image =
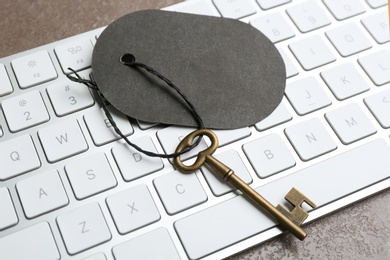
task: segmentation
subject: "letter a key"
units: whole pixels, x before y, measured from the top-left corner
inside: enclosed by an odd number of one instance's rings
[[[307,235],[307,234],[300,226],[307,217],[308,214],[301,206],[304,201],[313,208],[317,207],[314,203],[293,187],[284,198],[294,206],[293,210],[291,212],[280,205],[275,207],[243,181],[229,168],[212,156],[212,155],[218,146],[218,138],[210,129],[199,129],[186,136],[179,144],[175,153],[179,153],[192,145],[195,138],[205,135],[210,139],[211,145],[206,149],[198,153],[198,156],[194,164],[189,166],[184,165],[180,159],[180,155],[174,158],[174,163],[179,170],[185,173],[191,173],[198,169],[205,163],[206,163],[218,174],[226,181],[233,185],[249,198],[258,206],[266,210],[271,215],[281,224],[302,241]]]

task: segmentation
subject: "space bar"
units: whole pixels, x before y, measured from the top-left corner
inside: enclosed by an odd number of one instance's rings
[[[265,198],[274,205],[285,204],[284,196],[292,187],[296,188],[317,204],[317,208],[373,184],[390,176],[390,146],[382,139],[378,139],[349,151],[299,171],[256,189]],[[198,259],[271,228],[276,225],[274,221],[256,208],[240,195],[232,199],[179,220],[175,222],[175,228],[190,259]]]

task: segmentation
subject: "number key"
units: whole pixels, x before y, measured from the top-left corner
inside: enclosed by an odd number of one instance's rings
[[[313,1],[306,1],[306,2],[292,7],[287,9],[287,13],[301,32],[308,32],[330,24],[330,21],[323,10],[319,7],[317,2]]]
[[[49,116],[39,91],[35,90],[3,101],[2,103],[2,107],[9,127],[12,132],[16,132],[45,122],[49,120]]]

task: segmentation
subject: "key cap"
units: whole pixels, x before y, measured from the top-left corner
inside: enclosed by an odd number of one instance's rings
[[[163,148],[165,153],[169,154],[174,152],[177,146],[182,139],[192,131],[195,130],[191,128],[179,127],[167,127],[157,132],[157,136]],[[198,146],[190,151],[183,155],[182,156],[182,160],[185,160],[193,157],[197,155],[198,152],[203,150],[208,147],[207,146],[204,140],[205,139],[202,139]]]
[[[305,1],[304,3],[298,4],[291,7],[287,8],[286,12],[290,17],[299,30],[304,33],[317,29],[330,24],[330,20],[322,9],[318,4],[317,1]]]
[[[15,75],[21,88],[26,88],[45,82],[52,80],[57,78],[57,73],[53,65],[51,58],[46,50],[43,50],[12,60],[11,64],[15,73]]]
[[[252,183],[252,179],[248,171],[237,152],[233,150],[229,150],[222,153],[215,155],[215,158],[222,161],[228,161],[230,166],[234,169],[237,176],[242,179],[245,183],[249,184]],[[213,174],[209,168],[202,166],[201,170],[206,180],[212,191],[215,196],[220,196],[225,194],[235,189],[235,187],[231,185],[226,185],[223,179],[219,178]]]
[[[145,122],[145,121],[140,120],[136,120],[138,125],[141,130],[146,130],[158,125],[158,123]]]
[[[254,14],[257,11],[251,1],[247,0],[213,0],[214,3],[218,10],[222,15],[224,17],[228,18],[237,19]]]
[[[15,225],[18,223],[18,219],[9,191],[6,187],[0,187],[0,206],[1,210],[0,219],[0,231]]]
[[[252,166],[257,174],[260,178],[265,178],[277,173],[295,166],[296,163],[290,152],[288,150],[285,144],[280,137],[276,134],[271,134],[266,136],[248,143],[243,146],[244,153],[248,158]]]
[[[87,150],[88,146],[85,140],[77,120],[66,120],[42,129],[37,132],[43,147],[47,158],[49,162],[55,162],[66,158],[83,152]]]
[[[278,6],[291,2],[291,0],[257,0],[257,2],[263,10],[265,10],[273,8],[277,6]]]
[[[369,90],[369,86],[365,80],[357,70],[355,66],[350,63],[346,63],[333,68],[320,73],[321,76],[330,89],[338,100],[344,100],[351,97],[359,94]]]
[[[291,83],[288,83],[285,90],[285,93],[288,99],[293,106],[296,111],[299,115],[304,115],[330,105],[331,101],[318,82],[313,76],[310,76]]]
[[[138,185],[107,197],[106,201],[119,233],[122,235],[140,228],[160,220],[160,215],[154,202],[146,185]]]
[[[191,146],[195,138],[196,138],[200,135],[206,135],[211,140],[211,145],[205,150],[199,153],[197,158],[194,164],[189,166],[183,164],[180,159],[180,155],[174,158],[174,162],[177,168],[184,173],[188,173],[193,172],[201,167],[205,162],[220,177],[234,186],[242,192],[258,206],[274,217],[280,223],[301,240],[305,238],[307,234],[300,226],[307,217],[308,215],[306,211],[301,208],[301,204],[305,202],[312,207],[316,207],[314,203],[294,188],[291,189],[285,198],[294,208],[291,212],[287,210],[279,204],[276,208],[260,195],[236,175],[232,170],[216,159],[212,155],[218,146],[218,140],[215,134],[211,130],[205,129],[198,129],[185,137],[176,149],[176,154]]]
[[[4,65],[0,63],[0,96],[3,96],[9,94],[13,92],[13,89],[10,81],[6,70]]]
[[[267,117],[258,123],[255,124],[255,128],[259,131],[264,131],[275,126],[279,125],[291,120],[292,118],[291,114],[290,113],[287,109],[284,98],[282,101],[276,109]]]
[[[383,11],[376,14],[363,19],[362,18],[362,23],[369,32],[374,39],[380,44],[382,44],[390,41],[389,24],[388,15],[386,11]]]
[[[367,0],[368,4],[373,8],[376,8],[387,5],[388,1],[386,0]]]
[[[255,18],[250,21],[250,24],[259,30],[264,34],[274,43],[275,43],[291,38],[295,36],[295,34],[291,27],[284,17],[279,13],[274,13]]]
[[[73,255],[105,242],[111,239],[111,234],[109,230],[104,217],[99,206],[96,202],[88,204],[61,215],[57,217],[57,223],[69,254]]]
[[[346,57],[368,49],[372,47],[372,46],[368,39],[357,26],[356,24],[350,23],[339,27],[326,32],[326,35],[335,47],[342,57]]]
[[[112,149],[112,153],[120,171],[125,181],[131,181],[155,172],[161,170],[164,166],[160,158],[147,156],[143,154],[126,144],[122,144],[124,145],[116,146]],[[145,136],[132,141],[132,142],[147,151],[157,152],[157,151],[150,137]]]
[[[387,49],[383,49],[383,50],[376,52],[358,59],[359,63],[374,83],[375,85],[380,86],[390,82],[390,51]]]
[[[285,129],[285,133],[289,140],[300,157],[303,161],[307,161],[315,158],[319,156],[335,150],[337,146],[332,138],[317,117],[315,117],[300,123],[296,124]]]
[[[249,127],[244,127],[242,128],[235,129],[229,130],[215,130],[214,132],[217,136],[219,140],[219,145],[220,147],[232,143],[249,136],[251,135],[251,131],[250,131]]]
[[[47,122],[50,118],[47,111],[39,91],[34,90],[25,93],[5,100],[1,102],[3,109],[4,113],[9,127],[12,132],[16,132],[21,130]]]
[[[284,202],[283,194],[274,191],[288,189],[293,186],[300,190],[315,201],[318,208],[347,195],[371,185],[389,177],[390,159],[390,148],[384,139],[379,139],[294,173],[283,178],[257,188],[256,191],[265,196],[273,205]],[[243,240],[270,229],[277,225],[275,221],[248,203],[242,195],[179,220],[174,225],[177,233],[190,259],[198,259]],[[333,185],[336,183],[346,183],[349,185]]]
[[[57,116],[63,116],[86,108],[94,105],[94,101],[89,90],[86,86],[79,83],[73,82],[67,80],[62,82],[51,85],[47,88],[47,91]]]
[[[17,183],[16,186],[24,211],[27,218],[33,218],[43,214],[65,206],[69,203],[69,201],[65,191],[61,180],[56,170],[50,170],[43,173],[40,173],[31,177],[22,180]]]
[[[87,157],[80,160],[69,162],[71,163],[66,164],[65,169],[73,190],[77,199],[81,200],[96,194],[107,190],[116,186],[117,182],[114,176],[110,166],[104,153],[98,153]]]
[[[23,135],[6,141],[0,142],[0,158],[2,170],[0,172],[0,180],[3,181],[13,177],[39,168],[41,164],[38,156],[33,142],[30,135]]]
[[[87,113],[84,117],[84,120],[92,137],[95,144],[100,146],[121,138],[115,131],[112,126],[110,122],[107,118],[104,112],[103,108],[101,108]],[[119,112],[111,107],[108,107],[109,110],[114,120],[118,127],[125,136],[131,135],[134,131],[127,117],[123,114]]]
[[[107,260],[107,259],[104,253],[100,252],[100,253],[95,254],[88,257],[81,259],[84,260]]]
[[[91,40],[88,38],[83,38],[75,41],[64,44],[56,47],[55,52],[62,68],[63,72],[67,74],[72,73],[68,69],[69,67],[76,71],[84,69],[91,66],[91,63],[93,47]]]
[[[280,48],[278,48],[278,50],[280,54],[281,55],[285,65],[286,69],[286,77],[288,78],[292,77],[296,75],[298,75],[299,72],[297,68],[293,63],[290,58],[290,56],[286,53],[284,49]]]
[[[161,259],[180,260],[180,256],[179,256],[170,236],[168,231],[164,228],[159,228],[152,231],[132,239],[128,241],[113,247],[113,252],[115,259],[119,260],[136,259]],[[144,244],[153,245],[153,250],[145,250]]]
[[[390,90],[386,90],[376,94],[368,97],[364,99],[364,101],[370,110],[383,128],[390,128],[390,113],[388,112],[390,108]]]
[[[323,0],[324,3],[337,20],[343,20],[357,15],[365,12],[365,8],[364,7],[361,3],[360,1],[350,0]]]
[[[336,60],[334,55],[319,35],[315,35],[308,38],[303,39],[289,44],[289,47],[298,61],[305,70],[310,70],[324,65],[332,62]]]
[[[7,259],[20,260],[30,259],[51,260],[60,260],[60,255],[50,227],[47,222],[42,222],[21,230],[9,235],[0,238],[0,259]],[[17,249],[14,245],[18,245]]]
[[[154,179],[154,184],[168,214],[172,215],[190,208],[205,202],[207,200],[207,196],[204,191],[198,179],[195,174],[181,174],[177,170]]]
[[[326,113],[325,116],[328,121],[340,139],[344,144],[349,144],[376,133],[376,129],[365,114],[359,105],[355,103],[352,103]]]
[[[195,14],[213,16],[220,17],[220,15],[211,1],[205,0],[195,0],[193,1],[187,1],[164,8],[162,8],[162,10],[175,11],[179,12]]]

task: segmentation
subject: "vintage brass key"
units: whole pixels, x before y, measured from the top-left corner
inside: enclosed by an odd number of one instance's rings
[[[304,201],[313,208],[317,207],[314,203],[293,187],[284,198],[294,206],[291,212],[279,204],[276,208],[243,181],[229,168],[212,156],[212,155],[218,146],[218,139],[214,132],[208,129],[199,129],[189,134],[181,141],[176,150],[177,153],[192,145],[195,138],[205,135],[210,139],[211,145],[206,149],[198,153],[198,157],[193,165],[187,166],[183,164],[179,156],[175,157],[174,160],[175,165],[183,172],[188,173],[193,172],[201,167],[205,163],[206,163],[226,181],[233,185],[249,198],[257,205],[264,209],[276,219],[281,224],[302,241],[307,235],[307,234],[300,226],[307,217],[308,214],[301,206]]]

